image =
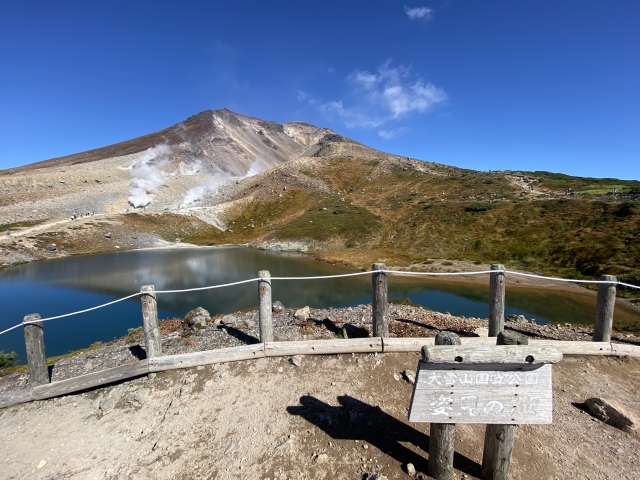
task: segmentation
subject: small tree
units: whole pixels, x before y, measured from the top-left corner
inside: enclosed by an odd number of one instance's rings
[[[0,351],[0,369],[3,368],[11,367],[17,355],[15,352],[5,353],[4,351]]]

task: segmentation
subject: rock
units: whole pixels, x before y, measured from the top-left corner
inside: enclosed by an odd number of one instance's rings
[[[405,469],[408,475],[415,475],[416,471],[416,470],[413,464],[412,463],[408,463],[405,467]]]
[[[229,455],[239,450],[240,450],[240,446],[238,442],[232,441],[225,450],[224,454],[227,455]]]
[[[488,337],[488,327],[479,327],[475,329],[471,332],[479,337]]]
[[[47,461],[43,459],[44,460],[41,460],[37,466],[38,469],[43,468],[47,463]]]
[[[590,398],[585,401],[585,405],[594,416],[604,422],[626,432],[631,433],[638,434],[638,419],[631,413],[619,405],[604,399],[598,398]]]
[[[283,304],[279,301],[274,301],[272,307],[272,312],[276,314],[280,314],[284,312],[285,308]]]
[[[301,321],[306,320],[310,315],[310,310],[309,306],[306,306],[302,308],[295,311],[294,316],[296,318]]]
[[[148,393],[146,389],[141,389],[131,393],[127,395],[124,399],[125,403],[138,407],[143,405],[146,401],[148,396],[147,393]]]
[[[196,307],[196,308],[187,313],[183,321],[184,326],[193,330],[205,328],[207,324],[211,319],[209,312],[205,309],[201,307]]]
[[[109,239],[112,238],[112,234],[109,232],[105,234],[104,233],[104,237]]]
[[[224,325],[233,325],[237,324],[238,320],[234,315],[226,315],[219,321]]]
[[[415,376],[415,372],[407,369],[408,370],[404,370],[403,374],[406,380],[411,384],[415,384],[415,380],[416,380]]]
[[[314,458],[316,464],[320,465],[328,462],[330,460],[329,459],[328,455],[323,453],[316,456],[315,459]]]
[[[399,381],[401,377],[396,373],[394,372],[393,376],[396,381]]]
[[[85,418],[83,422],[85,425],[97,421],[99,418],[100,417],[96,414],[91,414],[86,417]]]
[[[387,480],[389,479],[385,476],[379,473],[375,473],[370,476],[369,476],[367,480]]]
[[[105,415],[111,412],[114,408],[117,402],[117,398],[113,395],[109,395],[100,401],[99,408],[101,415]]]
[[[298,355],[294,356],[289,359],[289,362],[295,366],[300,367],[301,365],[302,360],[302,356]]]
[[[44,248],[49,251],[55,251],[57,250],[57,246],[55,243],[45,244]]]
[[[251,320],[246,320],[245,323],[248,329],[249,328],[254,328],[256,326],[256,322]]]

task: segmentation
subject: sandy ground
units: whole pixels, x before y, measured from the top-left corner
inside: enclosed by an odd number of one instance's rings
[[[362,479],[377,471],[392,479],[410,478],[404,470],[409,462],[418,470],[417,478],[426,478],[429,436],[429,424],[408,424],[407,415],[412,386],[397,374],[407,369],[416,370],[418,354],[366,354],[304,357],[299,368],[284,358],[262,359],[159,374],[154,380],[140,379],[76,395],[13,407],[0,412],[0,427],[4,441],[0,456],[0,477],[8,479],[151,479]],[[615,400],[637,412],[637,392],[640,387],[640,360],[587,357],[567,357],[554,367],[554,424],[518,427],[511,479],[635,479],[640,477],[640,439],[595,420],[583,410],[582,404],[587,398],[615,393]],[[478,478],[482,454],[484,425],[458,425],[456,437],[455,478]]]

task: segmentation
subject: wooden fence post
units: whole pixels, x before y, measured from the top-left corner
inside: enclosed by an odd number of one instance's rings
[[[516,425],[498,424],[490,424],[486,426],[484,447],[482,465],[482,472],[485,480],[508,480],[516,429]],[[497,340],[497,345],[528,345],[528,337],[514,332],[499,332]]]
[[[455,442],[455,433],[456,425],[447,423],[439,424],[431,422],[430,427],[429,454],[428,465],[429,475],[433,477],[437,480],[450,478],[453,474],[453,462]],[[437,334],[435,340],[435,345],[461,345],[460,337],[453,332],[445,331]],[[425,349],[422,350],[423,360],[428,361],[425,357]]]
[[[46,360],[44,339],[43,322],[24,324],[26,322],[33,322],[41,319],[40,315],[36,313],[25,316],[23,320],[25,344],[28,366],[29,381],[32,387],[48,384],[50,380]]]
[[[612,327],[616,294],[616,284],[599,284],[598,288],[595,324],[593,339],[594,342],[610,342],[611,338]],[[600,278],[601,281],[617,282],[617,277],[609,275],[602,275]]]
[[[260,343],[273,342],[272,301],[271,277],[269,271],[263,270],[258,273],[260,279],[258,283],[259,297],[259,323]]]
[[[389,329],[387,294],[387,276],[386,272],[377,272],[372,274],[372,302],[373,324],[373,337],[389,337],[388,327]],[[386,270],[386,265],[382,263],[374,263],[371,270]]]
[[[161,339],[158,324],[157,304],[155,290],[153,285],[146,285],[141,288],[142,295],[141,298],[142,308],[143,326],[147,359],[163,355],[162,354]],[[147,378],[153,379],[156,373],[149,373]]]
[[[488,337],[496,337],[504,328],[505,287],[505,281],[504,266],[499,264],[492,264],[490,270],[500,270],[490,274],[490,287],[489,310],[489,314]]]

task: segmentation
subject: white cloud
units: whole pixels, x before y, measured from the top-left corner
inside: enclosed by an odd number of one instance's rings
[[[416,20],[420,19],[429,20],[433,18],[433,9],[424,6],[420,7],[416,7],[410,8],[405,6],[405,11],[410,20]]]
[[[356,100],[352,107],[345,107],[342,100],[338,101],[333,101],[320,105],[319,108],[328,118],[339,117],[347,127],[377,127],[389,120],[399,120],[414,113],[423,113],[427,111],[434,105],[447,99],[447,95],[444,90],[416,76],[412,76],[409,68],[404,66],[392,67],[390,60],[381,65],[375,73],[357,70],[351,73],[347,78],[348,82],[354,87],[350,95]]]
[[[297,94],[298,101],[302,101],[306,99],[308,95],[307,94],[307,93],[301,90],[299,90],[298,89]]]
[[[345,109],[342,101],[332,101],[318,106],[319,110],[330,118],[339,117],[348,128],[357,127],[370,127],[374,128],[382,124],[383,120],[374,118],[365,113],[359,112],[355,109]]]
[[[390,140],[398,137],[405,133],[408,129],[405,127],[400,127],[402,128],[398,128],[389,130],[382,130],[378,131],[378,135],[383,139],[386,140]]]

